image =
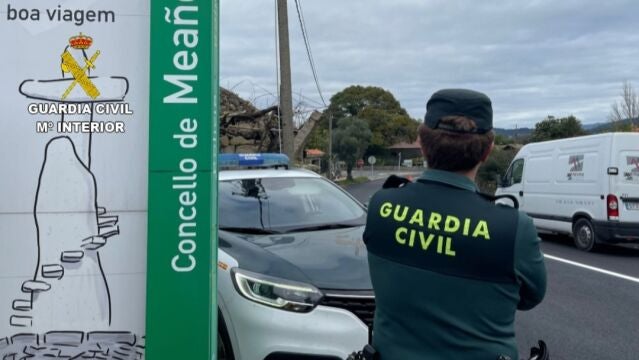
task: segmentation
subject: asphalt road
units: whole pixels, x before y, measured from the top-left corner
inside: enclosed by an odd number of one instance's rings
[[[535,344],[538,339],[542,339],[548,344],[552,360],[639,360],[639,246],[609,246],[595,253],[587,253],[577,250],[572,244],[572,238],[541,234],[543,251],[546,256],[546,264],[548,275],[548,287],[546,296],[542,304],[529,312],[517,312],[516,330],[521,357],[528,355],[529,348]],[[367,202],[371,195],[380,188],[384,180],[379,180],[352,186],[346,189],[362,202]]]

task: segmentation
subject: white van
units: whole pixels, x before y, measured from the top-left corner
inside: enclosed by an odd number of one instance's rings
[[[513,160],[496,193],[514,195],[519,201],[520,209],[533,218],[536,226],[540,230],[573,235],[575,244],[580,249],[590,252],[597,244],[639,242],[639,133],[610,133],[529,144],[522,147]]]

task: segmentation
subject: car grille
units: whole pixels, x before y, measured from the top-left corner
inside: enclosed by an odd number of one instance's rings
[[[346,310],[354,314],[368,326],[372,328],[375,310],[375,299],[371,292],[367,292],[365,293],[333,293],[325,294],[320,304],[325,306],[338,308]]]

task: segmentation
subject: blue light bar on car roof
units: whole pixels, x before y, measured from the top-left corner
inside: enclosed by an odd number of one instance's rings
[[[225,154],[220,154],[218,158],[220,168],[237,168],[241,167],[252,168],[261,167],[259,168],[276,167],[284,167],[288,168],[289,160],[285,154],[262,153],[252,154]]]

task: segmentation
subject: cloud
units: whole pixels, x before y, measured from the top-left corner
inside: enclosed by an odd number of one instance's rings
[[[414,118],[423,118],[425,101],[437,89],[449,87],[468,87],[486,92],[493,100],[496,126],[507,128],[529,126],[549,115],[561,116],[573,114],[586,123],[606,121],[610,106],[618,97],[622,81],[629,80],[639,88],[639,34],[636,30],[635,14],[639,13],[639,2],[618,0],[609,2],[572,0],[560,1],[540,0],[523,2],[452,0],[395,0],[301,1],[321,86],[326,98],[352,84],[381,86],[391,91]],[[253,0],[221,0],[221,77],[223,86],[239,85],[234,89],[245,97],[276,93],[275,1]],[[319,101],[306,55],[293,0],[289,0],[292,75],[294,93],[314,104]],[[261,96],[262,101],[274,103],[276,96]]]

